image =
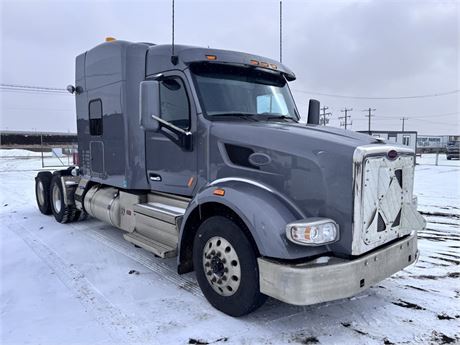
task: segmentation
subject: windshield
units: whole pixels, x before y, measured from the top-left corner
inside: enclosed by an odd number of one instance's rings
[[[293,100],[284,77],[278,73],[262,71],[258,69],[253,69],[215,64],[200,64],[192,66],[192,69],[205,114],[211,117],[240,116],[256,116],[260,118],[285,118],[297,121],[298,117]]]

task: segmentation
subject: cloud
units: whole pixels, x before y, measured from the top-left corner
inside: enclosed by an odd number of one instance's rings
[[[283,61],[296,72],[298,80],[291,85],[301,112],[305,114],[309,97],[316,97],[298,91],[303,90],[341,94],[379,96],[423,94],[459,89],[459,70],[458,3],[454,1],[304,1],[284,0]],[[23,1],[3,0],[1,10],[1,82],[61,87],[73,83],[75,56],[103,41],[104,37],[109,36],[135,41],[147,41],[157,43],[169,43],[171,39],[171,1]],[[277,59],[279,55],[278,20],[279,0],[241,1],[208,0],[204,1],[176,0],[176,42],[181,43],[251,52]],[[53,130],[75,130],[74,107],[71,96],[34,96],[2,92],[2,128],[45,126]],[[324,97],[319,99],[334,112],[333,124],[338,124],[337,118],[343,106],[354,107],[354,129],[364,129],[366,124],[364,114],[359,111],[370,106],[377,108],[375,125],[387,129],[397,129],[400,125],[398,115],[419,116],[459,112],[458,94],[453,96],[403,101],[361,101]],[[441,117],[438,125],[414,119],[408,121],[409,128],[422,132],[445,133],[460,132],[458,114]],[[26,103],[37,111],[19,110]],[[383,119],[390,114],[396,119]]]

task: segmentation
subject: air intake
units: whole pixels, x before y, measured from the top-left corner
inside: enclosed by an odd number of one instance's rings
[[[246,167],[254,169],[259,169],[259,167],[251,164],[249,157],[255,152],[251,148],[235,145],[229,144],[225,144],[225,148],[227,153],[227,155],[231,162],[235,165]]]

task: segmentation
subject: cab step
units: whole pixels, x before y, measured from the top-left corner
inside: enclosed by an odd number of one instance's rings
[[[125,240],[145,249],[146,250],[162,258],[170,258],[176,256],[176,247],[172,247],[163,243],[158,242],[135,231],[124,235]]]
[[[177,219],[185,214],[185,209],[180,207],[169,205],[163,203],[155,202],[147,202],[149,203],[137,204],[134,207],[134,212],[142,214],[146,216],[161,220],[170,224],[177,224]]]
[[[126,240],[144,248],[163,258],[175,256],[178,242],[180,225],[183,216],[190,201],[191,200],[187,198],[157,193],[150,193],[147,198],[147,202],[135,204],[133,208],[134,214],[135,228],[132,233],[124,235]]]

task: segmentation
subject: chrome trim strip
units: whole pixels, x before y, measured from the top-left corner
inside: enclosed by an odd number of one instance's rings
[[[361,163],[365,157],[378,154],[387,154],[389,151],[394,150],[400,154],[407,155],[415,155],[415,152],[411,148],[403,146],[386,144],[385,145],[381,144],[372,144],[366,145],[356,147],[353,156],[353,163]]]
[[[119,195],[119,191],[117,191],[113,196],[107,207],[107,211],[106,209],[108,219],[109,219],[111,225],[115,227],[117,227],[112,220],[111,213],[111,209],[113,204],[118,197]]]
[[[211,186],[215,185],[219,183],[231,182],[233,181],[245,183],[253,185],[257,187],[265,190],[279,197],[287,203],[303,218],[307,218],[303,212],[290,200],[285,196],[279,192],[267,186],[266,185],[256,181],[244,178],[236,177],[225,177],[227,178],[223,178],[215,180],[207,184],[209,185],[206,186]]]

